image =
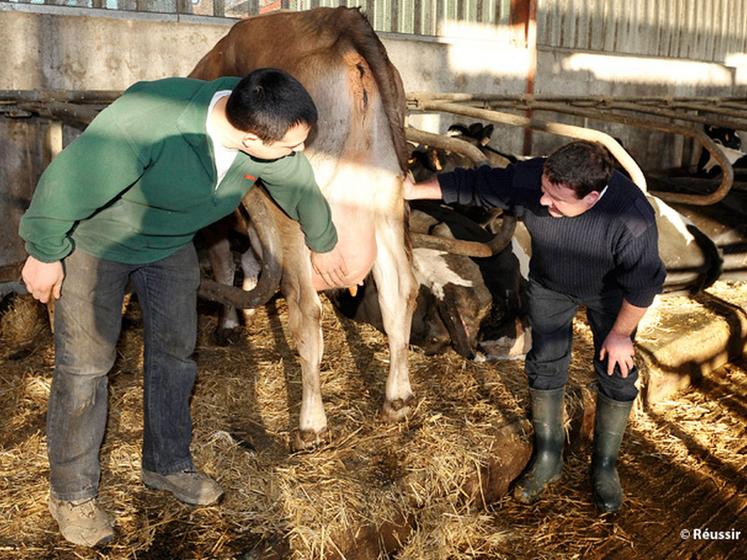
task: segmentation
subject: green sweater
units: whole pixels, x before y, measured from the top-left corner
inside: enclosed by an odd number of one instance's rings
[[[25,240],[28,253],[44,263],[60,260],[77,248],[100,258],[130,264],[144,264],[165,258],[190,242],[198,230],[233,212],[258,177],[275,201],[292,218],[300,223],[308,247],[315,252],[327,252],[335,246],[337,238],[329,207],[316,183],[308,160],[301,153],[271,161],[256,160],[240,152],[216,190],[216,173],[211,143],[205,129],[208,106],[215,92],[234,88],[240,78],[223,78],[210,82],[181,78],[170,78],[156,81],[136,83],[97,117],[77,139],[58,155],[42,174],[29,208],[21,220],[19,234]]]

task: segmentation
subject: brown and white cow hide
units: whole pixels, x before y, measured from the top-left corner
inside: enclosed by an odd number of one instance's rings
[[[390,348],[390,368],[386,384],[383,417],[392,421],[404,417],[413,394],[408,376],[408,342],[416,292],[405,229],[406,208],[401,192],[407,157],[404,130],[405,99],[400,76],[387,57],[385,50],[370,25],[358,10],[339,7],[297,12],[277,12],[239,21],[198,64],[189,77],[211,80],[224,75],[243,76],[260,67],[275,67],[289,72],[303,84],[316,103],[320,120],[306,150],[318,183],[330,206],[352,286],[371,272],[379,287],[378,301]],[[320,390],[319,372],[322,355],[321,304],[316,291],[324,285],[312,270],[299,226],[278,210],[273,215],[282,240],[282,255],[272,255],[282,262],[280,289],[288,303],[289,325],[300,357],[303,383],[302,403],[296,447],[315,446],[328,427]],[[211,258],[212,263],[222,262],[225,268],[231,267],[227,243],[214,245],[222,253]]]

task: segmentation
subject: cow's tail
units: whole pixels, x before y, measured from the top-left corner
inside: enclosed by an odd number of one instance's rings
[[[283,248],[277,228],[277,221],[272,217],[272,212],[279,212],[271,201],[268,194],[257,185],[248,191],[242,202],[251,218],[262,248],[262,267],[256,287],[247,291],[231,285],[225,285],[209,279],[202,279],[199,290],[199,295],[207,300],[215,301],[238,308],[251,309],[262,306],[278,291],[282,276],[282,270]]]
[[[358,8],[340,7],[336,9],[340,25],[356,50],[363,57],[370,67],[378,89],[382,98],[384,110],[387,118],[400,169],[404,174],[407,170],[407,161],[408,153],[404,129],[406,106],[406,99],[403,85],[399,73],[391,63],[383,45],[365,16]]]

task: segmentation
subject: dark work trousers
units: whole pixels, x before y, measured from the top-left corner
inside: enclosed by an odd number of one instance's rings
[[[528,285],[527,294],[532,340],[532,347],[526,358],[525,367],[530,388],[543,390],[560,388],[567,383],[572,343],[572,323],[579,304],[587,307],[587,317],[593,333],[594,349],[594,367],[600,393],[616,401],[633,401],[637,395],[636,380],[639,372],[635,366],[624,379],[617,364],[611,376],[607,374],[607,360],[598,360],[601,346],[614,324],[623,302],[622,292],[618,291],[607,292],[599,296],[583,298],[575,298],[546,288],[530,278]]]
[[[145,265],[130,265],[100,259],[76,250],[63,261],[65,276],[55,311],[55,334],[56,360],[48,407],[47,430],[51,493],[58,500],[72,501],[96,497],[100,475],[99,452],[107,421],[107,374],[114,364],[121,323],[122,305],[126,287],[130,278],[137,294],[144,321],[144,430],[142,456],[142,468],[166,474],[193,468],[190,451],[191,421],[189,402],[196,375],[196,365],[192,358],[196,340],[196,295],[199,282],[199,270],[195,248],[191,243],[168,258]]]

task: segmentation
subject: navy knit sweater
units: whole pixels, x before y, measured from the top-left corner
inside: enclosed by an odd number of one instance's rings
[[[498,207],[512,211],[523,220],[532,238],[532,256],[530,262],[530,277],[549,289],[579,298],[596,296],[610,290],[622,290],[623,296],[631,305],[649,307],[655,295],[661,291],[666,272],[658,254],[656,222],[654,211],[639,188],[623,175],[615,171],[604,195],[594,206],[579,216],[555,218],[540,204],[543,158],[537,158],[501,169],[484,166],[477,169],[459,169],[438,176],[444,202],[488,208]]]

